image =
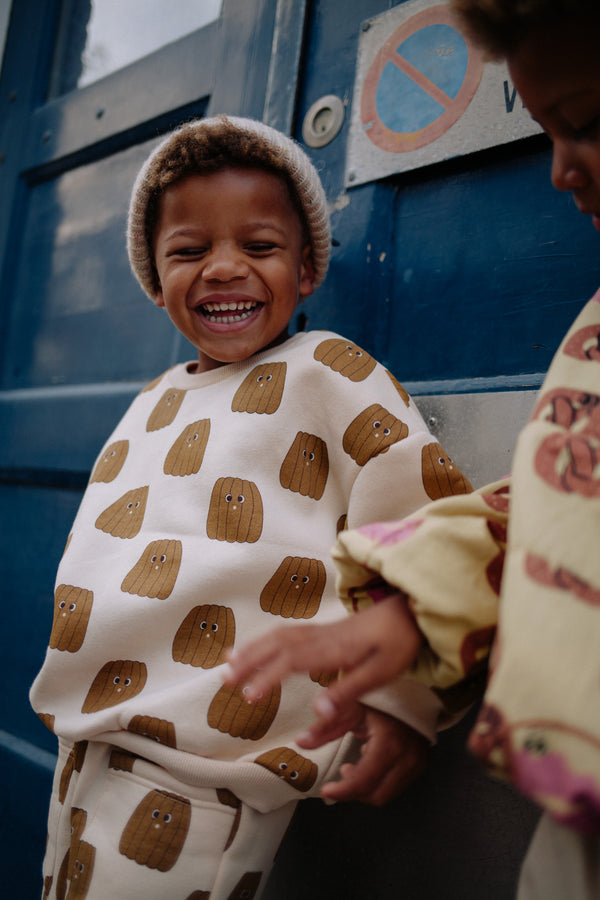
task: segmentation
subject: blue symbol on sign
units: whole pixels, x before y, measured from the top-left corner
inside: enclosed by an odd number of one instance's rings
[[[408,74],[390,59],[385,65],[376,90],[376,109],[381,122],[393,132],[408,134],[424,128],[440,117],[446,109],[434,96],[436,87],[450,101],[456,98],[464,82],[468,61],[468,48],[463,38],[457,30],[446,24],[432,24],[421,29],[410,36],[397,47],[397,53],[408,66],[402,67],[414,70]],[[435,87],[433,91],[428,90],[428,82]]]

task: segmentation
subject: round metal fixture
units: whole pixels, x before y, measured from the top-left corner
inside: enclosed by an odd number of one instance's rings
[[[340,130],[344,121],[345,111],[344,105],[340,98],[335,95],[326,95],[321,98],[310,107],[304,119],[302,129],[302,136],[304,141],[309,147],[318,148],[329,144]]]

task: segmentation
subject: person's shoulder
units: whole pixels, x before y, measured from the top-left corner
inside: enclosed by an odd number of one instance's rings
[[[299,332],[289,338],[280,348],[292,350],[297,349],[305,352],[312,348],[317,354],[315,358],[336,352],[340,354],[357,354],[361,357],[367,357],[372,358],[357,342],[338,333],[328,330],[312,330],[305,332]]]

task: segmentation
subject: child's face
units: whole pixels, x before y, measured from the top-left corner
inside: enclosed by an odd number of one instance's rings
[[[229,168],[212,174],[190,176],[167,188],[163,195],[154,240],[155,262],[160,283],[157,304],[164,307],[175,326],[199,349],[198,371],[205,371],[227,363],[243,360],[285,338],[288,324],[299,299],[313,293],[313,274],[309,247],[305,243],[301,223],[283,180],[267,170]]]
[[[594,226],[600,231],[600,68],[598,61],[597,29],[569,20],[559,27],[528,38],[508,61],[510,71],[519,94],[531,114],[542,126],[553,142],[552,182],[557,189],[572,192],[575,203],[580,211],[591,216]]]

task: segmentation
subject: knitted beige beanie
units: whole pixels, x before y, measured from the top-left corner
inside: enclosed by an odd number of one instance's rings
[[[127,249],[132,270],[146,294],[155,301],[159,286],[154,262],[153,241],[161,194],[171,184],[192,174],[209,174],[231,165],[264,168],[282,176],[288,185],[295,205],[306,229],[314,270],[314,286],[321,284],[327,272],[331,243],[330,224],[325,193],[317,171],[299,144],[276,130],[258,121],[236,117],[219,116],[186,123],[171,134],[153,151],[142,167],[135,181],[130,202],[127,233]]]

